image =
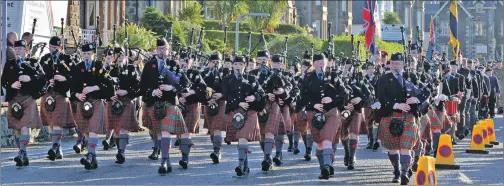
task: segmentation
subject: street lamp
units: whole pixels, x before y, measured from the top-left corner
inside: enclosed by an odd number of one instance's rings
[[[242,14],[237,18],[236,22],[235,37],[235,52],[238,52],[239,38],[239,24],[242,17],[247,16],[265,17],[267,17],[271,15],[267,13],[244,13],[246,14]]]

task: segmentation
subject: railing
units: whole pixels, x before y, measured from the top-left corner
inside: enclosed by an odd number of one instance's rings
[[[81,43],[87,43],[94,42],[96,30],[92,29],[81,29],[81,34],[82,38],[81,39]],[[104,46],[111,42],[113,39],[113,31],[111,30],[109,30],[102,33],[102,45]]]

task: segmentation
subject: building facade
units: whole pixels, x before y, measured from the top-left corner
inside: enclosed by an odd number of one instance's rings
[[[352,0],[344,0],[340,1],[329,1],[327,2],[328,6],[328,22],[332,23],[331,33],[335,35],[349,35],[349,32],[350,34],[352,30],[353,16],[353,11],[352,9],[353,5]]]
[[[306,1],[299,0],[295,2],[298,15],[299,25],[308,29],[308,30],[312,30],[311,34],[317,38],[326,39],[328,38],[327,34],[328,18],[328,1],[324,0]]]

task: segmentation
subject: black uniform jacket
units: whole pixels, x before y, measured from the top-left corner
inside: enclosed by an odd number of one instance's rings
[[[33,99],[37,99],[41,97],[41,91],[47,80],[45,75],[42,69],[36,60],[32,59],[27,59],[19,65],[17,61],[13,59],[7,61],[4,67],[1,79],[1,83],[2,87],[6,89],[6,101],[9,101],[19,94],[26,95],[30,95]],[[19,76],[24,75],[29,76],[31,80],[28,82],[21,82],[21,89],[15,89],[11,88],[12,84],[19,80]]]
[[[301,104],[305,107],[307,111],[315,111],[314,105],[321,102],[322,98],[326,97],[330,97],[332,99],[332,103],[324,104],[323,108],[326,112],[337,107],[340,111],[348,103],[350,92],[344,85],[343,81],[339,78],[337,76],[336,72],[324,72],[324,79],[320,80],[317,76],[316,71],[308,73],[304,79],[303,86],[301,90]]]
[[[210,98],[210,94],[207,90],[207,85],[203,79],[198,69],[193,68],[186,71],[185,72],[185,76],[188,77],[188,78],[191,83],[190,89],[194,90],[196,94],[193,94],[185,98],[186,99],[186,103],[184,104],[188,105],[199,102],[206,102],[207,98]]]
[[[142,101],[144,101],[148,106],[152,106],[156,100],[163,101],[167,101],[174,105],[178,105],[178,93],[183,90],[190,86],[190,82],[184,73],[180,73],[180,68],[174,68],[165,64],[159,71],[158,67],[158,60],[154,57],[148,62],[144,66],[143,71],[141,75],[140,82],[140,88],[137,94],[138,96],[142,96]],[[171,85],[175,88],[170,91],[163,91],[163,95],[160,99],[156,96],[152,96],[152,92],[156,89],[163,84]]]
[[[70,55],[60,53],[59,55],[46,54],[41,58],[40,62],[42,66],[48,80],[53,79],[55,75],[61,75],[65,77],[66,81],[61,82],[55,80],[55,85],[51,89],[55,91],[62,96],[67,97],[67,93],[70,89],[70,85],[72,84],[71,69],[76,63],[71,59]]]
[[[89,70],[86,70],[85,62],[84,61],[74,65],[71,71],[72,82],[70,87],[71,97],[75,97],[75,93],[81,93],[84,88],[88,86],[98,86],[100,90],[96,91],[86,94],[86,99],[92,98],[95,99],[106,99],[112,97],[114,94],[114,90],[113,81],[109,75],[107,71],[104,70],[103,63],[100,61],[93,61],[91,66]]]
[[[399,103],[406,103],[407,95],[407,89],[401,85],[401,84],[394,75],[393,73],[387,73],[382,75],[378,81],[377,90],[378,99],[381,104],[380,113],[382,117],[388,117],[394,112],[401,112],[403,111],[394,109],[393,110],[394,104]],[[417,98],[422,103],[430,97],[430,92],[426,89],[419,89],[410,82],[404,79],[404,84],[414,89],[410,95]],[[417,114],[413,110],[411,112]]]
[[[223,95],[226,102],[225,112],[226,114],[235,110],[239,108],[239,102],[246,102],[245,98],[249,96],[254,96],[255,100],[249,104],[248,110],[262,111],[266,105],[264,104],[266,97],[266,95],[264,91],[257,81],[256,76],[248,73],[238,75],[238,77],[232,73],[225,77],[223,81],[225,86],[223,86]]]
[[[134,64],[124,64],[120,66],[116,64],[111,64],[113,65],[106,66],[105,68],[109,73],[110,77],[112,77],[113,83],[116,90],[125,90],[129,93],[125,96],[133,100],[137,95],[138,90],[139,92],[140,82],[140,74],[136,65]],[[108,101],[111,98],[107,98]]]

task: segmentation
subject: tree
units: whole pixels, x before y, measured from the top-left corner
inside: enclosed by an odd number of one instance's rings
[[[124,46],[125,38],[125,29],[129,30],[128,31],[129,43],[129,47],[132,48],[139,48],[143,49],[148,50],[154,49],[156,46],[155,38],[152,31],[134,23],[129,23],[125,26],[122,26],[118,28],[116,42]]]
[[[199,3],[195,1],[192,3],[188,3],[188,5],[184,8],[178,11],[178,16],[179,20],[184,21],[186,21],[198,24],[198,25],[202,25],[204,20],[204,15],[202,15],[203,9],[203,8],[200,3]]]
[[[263,29],[269,32],[273,32],[278,25],[280,20],[280,15],[283,10],[287,7],[287,1],[280,1],[260,0],[249,0],[248,2],[249,12],[260,13],[268,13],[271,15],[268,17],[249,17],[249,23],[250,21],[252,31],[258,31]]]
[[[381,20],[383,24],[402,24],[402,23],[399,17],[398,13],[394,12],[385,12],[384,16],[385,17]]]
[[[158,10],[154,7],[150,6],[152,7],[148,7],[144,10],[143,15],[141,21],[141,25],[147,29],[154,31],[154,35],[156,35],[160,36],[165,34],[167,28],[170,21],[169,17],[163,15],[163,13]]]
[[[245,0],[228,0],[224,1],[209,1],[208,4],[215,12],[215,15],[216,19],[220,20],[221,23],[223,23],[222,27],[228,26],[231,21],[234,20],[240,15],[247,12],[248,10],[248,6]]]
[[[311,53],[310,48],[311,50],[311,43],[315,44],[314,45],[314,53],[322,52],[323,41],[314,37],[307,35],[289,35],[287,42],[287,52],[288,66],[290,66],[296,56],[302,58],[302,56],[307,49]],[[285,35],[283,35],[274,39],[268,43],[268,48],[272,54],[284,52],[285,48]]]

